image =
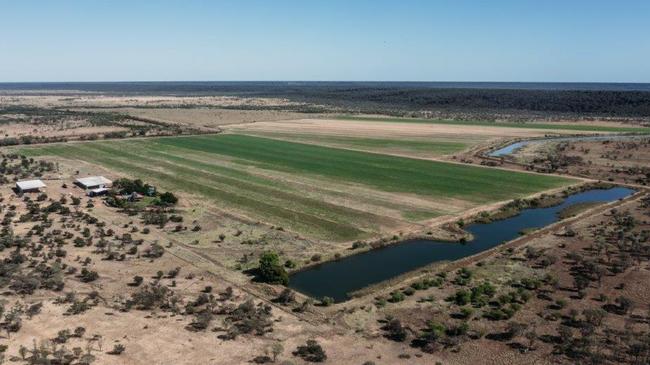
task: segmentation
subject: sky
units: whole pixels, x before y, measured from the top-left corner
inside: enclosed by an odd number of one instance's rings
[[[259,80],[344,81],[487,81],[558,82],[650,82],[650,0],[494,0],[490,1],[382,0],[215,0],[211,1],[79,0],[0,0],[0,82],[61,81],[236,81]]]

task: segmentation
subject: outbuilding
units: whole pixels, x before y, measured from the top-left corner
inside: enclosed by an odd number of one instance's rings
[[[35,179],[37,180],[28,180],[20,181],[16,182],[16,191],[20,193],[37,192],[42,188],[47,186],[39,179]]]
[[[106,188],[112,186],[112,181],[108,179],[103,176],[88,176],[90,177],[79,178],[75,180],[75,184],[86,190],[93,189]]]
[[[95,188],[97,189],[92,189],[87,192],[87,195],[90,197],[100,196],[105,195],[108,193],[109,189],[107,188]]]

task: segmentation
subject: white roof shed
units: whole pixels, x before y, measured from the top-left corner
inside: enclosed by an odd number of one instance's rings
[[[77,184],[86,189],[110,186],[113,182],[103,176],[91,176],[89,177],[79,178],[75,180]]]
[[[37,179],[35,180],[28,180],[20,181],[16,182],[16,186],[19,191],[24,191],[37,190],[47,186],[41,180]]]

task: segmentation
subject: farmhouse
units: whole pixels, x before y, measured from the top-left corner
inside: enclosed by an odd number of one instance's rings
[[[42,188],[46,186],[41,180],[37,179],[38,180],[28,180],[20,181],[16,182],[16,191],[20,193],[33,192],[38,192],[40,188]]]
[[[91,189],[98,189],[102,188],[111,187],[112,181],[108,179],[103,176],[91,176],[89,177],[79,178],[75,180],[75,184],[86,190]]]

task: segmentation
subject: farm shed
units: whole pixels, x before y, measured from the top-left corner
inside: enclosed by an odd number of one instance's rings
[[[95,188],[97,189],[92,189],[87,192],[87,194],[90,198],[91,197],[99,196],[107,194],[109,189],[107,188]]]
[[[112,185],[112,181],[108,179],[103,176],[91,176],[89,177],[79,178],[75,180],[75,184],[86,190],[91,189],[96,189],[109,187]]]
[[[42,188],[46,186],[41,180],[37,179],[38,180],[28,180],[20,181],[16,182],[16,189],[19,193],[32,192],[38,192],[40,188]]]

